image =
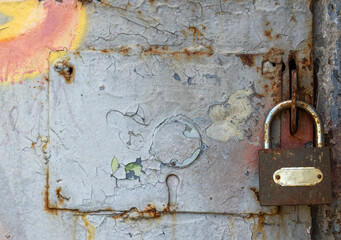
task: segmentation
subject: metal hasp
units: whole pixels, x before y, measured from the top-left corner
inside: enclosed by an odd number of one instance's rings
[[[275,115],[285,109],[291,108],[292,101],[288,100],[277,104],[269,113],[266,118],[264,126],[264,149],[258,151],[259,159],[259,183],[260,189],[259,193],[261,206],[300,205],[328,204],[332,202],[330,172],[330,148],[324,147],[324,138],[323,125],[319,116],[315,109],[310,105],[301,101],[296,102],[297,106],[310,114],[314,119],[316,131],[316,147],[312,148],[284,149],[270,149],[271,143],[270,139],[271,135],[270,129],[272,121]]]

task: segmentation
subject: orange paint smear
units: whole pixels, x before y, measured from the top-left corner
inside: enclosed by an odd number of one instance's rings
[[[33,28],[21,34],[15,38],[0,41],[0,83],[10,83],[19,82],[23,79],[47,72],[49,66],[48,59],[49,53],[52,51],[68,49],[73,50],[74,43],[78,33],[77,28],[81,21],[82,5],[75,0],[65,0],[61,3],[54,0],[48,0],[39,4],[37,0],[37,7],[42,4],[45,12],[46,10],[46,16],[44,20]]]

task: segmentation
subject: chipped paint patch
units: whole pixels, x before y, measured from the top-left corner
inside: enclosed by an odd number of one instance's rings
[[[204,146],[198,129],[194,122],[189,118],[185,116],[180,114],[169,118],[162,122],[155,130],[154,134],[153,143],[151,149],[152,154],[156,157],[156,161],[157,160],[168,166],[181,168],[186,167],[193,163],[200,155],[203,150]]]
[[[129,163],[125,166],[126,178],[127,179],[139,179],[141,173],[144,173],[142,169],[142,162],[141,158],[137,158],[135,162]]]
[[[247,90],[238,90],[229,97],[228,101],[221,104],[214,105],[209,108],[209,116],[212,122],[212,123],[206,130],[207,135],[212,138],[217,140],[225,142],[233,138],[244,139],[244,134],[239,128],[239,126],[243,125],[250,116],[253,111],[249,98],[253,92],[251,89]]]
[[[114,174],[120,166],[120,165],[116,157],[117,156],[114,156],[111,163],[112,175],[113,176]]]
[[[0,53],[0,82],[6,84],[23,81],[21,80],[35,77],[38,75],[47,72],[48,68],[48,57],[50,51],[62,50],[66,48],[70,50],[74,50],[79,47],[82,40],[85,34],[86,24],[86,8],[79,2],[75,0],[65,0],[61,2],[52,0],[47,0],[43,2],[36,0],[30,0],[21,2],[13,1],[6,1],[0,2],[0,14],[7,16],[9,20],[0,26],[0,49],[3,49]]]

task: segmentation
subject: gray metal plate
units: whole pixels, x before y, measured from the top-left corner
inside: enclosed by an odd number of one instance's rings
[[[193,21],[193,16],[185,16],[189,24],[206,19],[190,43],[188,36],[180,42],[184,26],[179,23],[178,29],[171,29],[165,16],[172,16],[172,9],[164,9],[168,14],[155,13],[153,17],[162,23],[162,31],[151,28],[148,35],[139,24],[140,19],[130,23],[118,10],[112,12],[120,21],[111,23],[122,25],[127,32],[110,37],[91,38],[91,30],[88,39],[93,40],[93,46],[106,49],[68,53],[55,62],[50,62],[49,103],[49,151],[51,155],[49,161],[49,207],[54,208],[87,211],[107,210],[124,211],[136,207],[140,210],[153,206],[159,211],[167,211],[170,203],[174,205],[172,209],[181,212],[206,212],[243,214],[262,213],[275,213],[276,207],[261,207],[257,198],[258,190],[257,152],[261,145],[262,126],[265,114],[281,97],[281,81],[279,73],[282,68],[281,58],[287,59],[289,50],[309,50],[308,44],[311,37],[311,29],[306,27],[311,21],[311,14],[305,0],[294,3],[290,1],[266,3],[247,1],[232,7],[241,11],[231,14],[226,4],[198,3],[191,6],[200,10]],[[182,168],[172,167],[169,163],[175,158],[180,165],[191,161],[189,166]],[[99,24],[92,25],[103,30],[106,26]],[[110,27],[110,33],[114,34],[117,27]],[[215,27],[221,21],[222,29]],[[186,31],[191,31],[191,26],[187,26]],[[270,10],[277,6],[276,12]],[[169,175],[175,175],[167,181]],[[178,19],[185,17],[180,14]]]

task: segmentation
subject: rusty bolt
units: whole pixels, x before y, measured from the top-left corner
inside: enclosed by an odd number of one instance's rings
[[[276,175],[275,177],[278,181],[280,179],[280,175]]]
[[[321,179],[322,177],[321,173],[320,175],[319,173],[317,176],[318,179]]]

